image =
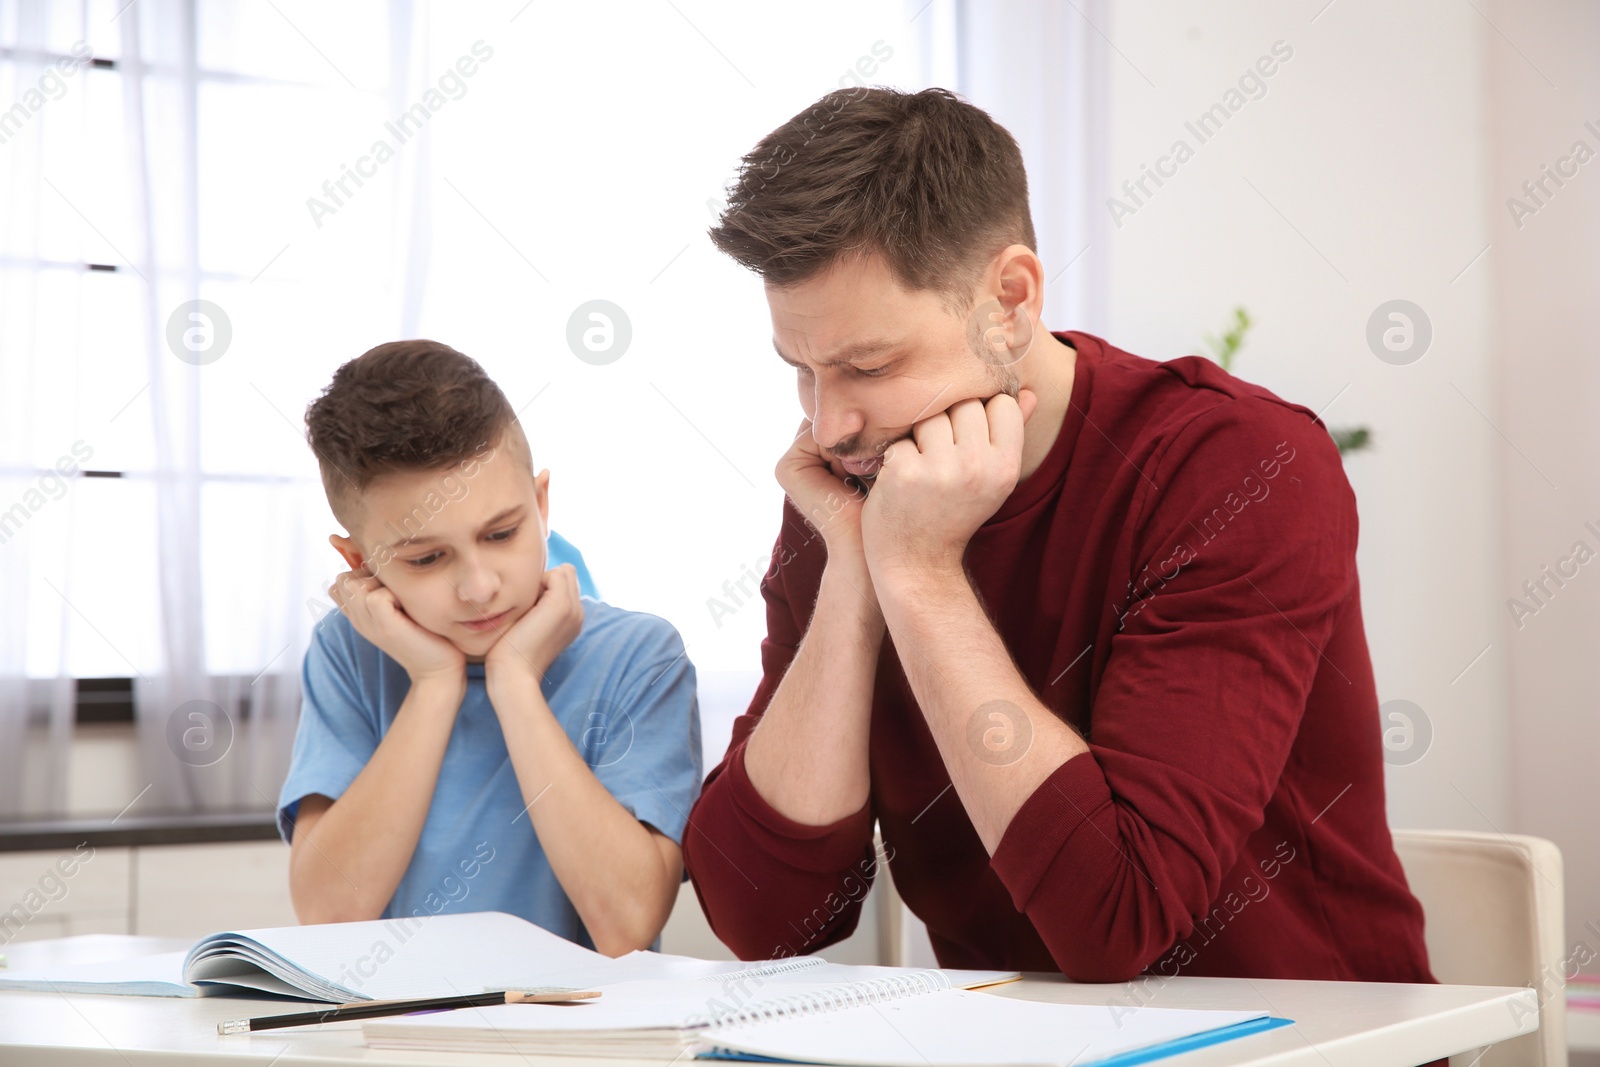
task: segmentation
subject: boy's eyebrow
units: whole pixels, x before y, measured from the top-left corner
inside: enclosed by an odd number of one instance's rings
[[[887,339],[876,339],[856,343],[846,346],[832,359],[818,362],[819,366],[828,367],[851,363],[859,359],[869,358],[900,346],[900,342]],[[802,366],[784,354],[778,346],[777,339],[773,338],[773,348],[784,362],[797,367]]]
[[[427,543],[431,543],[441,540],[437,536],[421,533],[394,543],[390,548],[394,551]],[[480,532],[487,530],[522,510],[524,506],[519,504],[502,511],[485,522]]]

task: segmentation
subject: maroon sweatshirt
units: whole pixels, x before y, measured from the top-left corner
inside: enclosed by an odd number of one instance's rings
[[[853,932],[867,885],[885,859],[906,905],[925,922],[941,966],[1059,971],[1075,981],[1118,982],[1142,973],[1431,983],[1420,906],[1409,891],[1387,828],[1380,723],[1356,573],[1357,507],[1334,443],[1314,412],[1233,377],[1200,356],[1157,363],[1122,351],[1089,334],[1056,333],[1078,351],[1070,409],[1049,455],[975,534],[965,555],[970,582],[1037,698],[1084,737],[1091,751],[1065,762],[1022,804],[991,858],[971,825],[887,638],[878,665],[870,735],[871,797],[861,810],[829,826],[799,825],[768,806],[746,776],[743,747],[791,662],[813,611],[827,552],[789,503],[762,591],[768,615],[761,682],[721,764],[709,775],[683,840],[685,859],[713,931],[743,959],[813,952]],[[872,851],[874,822],[882,829],[883,853]]]

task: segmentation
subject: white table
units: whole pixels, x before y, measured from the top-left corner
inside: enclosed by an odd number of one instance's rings
[[[1058,975],[1030,974],[1022,981],[993,988],[994,994],[1062,1003],[1256,1010],[1295,1020],[1295,1024],[1159,1061],[1180,1067],[1411,1067],[1537,1030],[1537,991],[1527,988],[1408,985],[1183,977],[1148,980],[1137,986],[1074,985]],[[362,1044],[359,1021],[220,1037],[215,1025],[222,1020],[298,1010],[291,1001],[233,997],[155,998],[0,991],[0,1065],[95,1065],[214,1067],[249,1064],[410,1065],[432,1063],[513,1067],[529,1061],[548,1067],[593,1067],[600,1060],[523,1057],[510,1054],[441,1054],[369,1049]],[[12,969],[127,953],[129,947],[148,952],[187,948],[185,943],[152,939],[72,938],[6,945]],[[663,1061],[637,1061],[660,1067]]]

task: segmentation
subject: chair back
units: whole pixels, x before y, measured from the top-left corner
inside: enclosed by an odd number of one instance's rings
[[[1394,830],[1392,837],[1410,886],[1425,911],[1425,941],[1433,974],[1443,984],[1535,987],[1539,994],[1540,1030],[1496,1045],[1480,1056],[1469,1052],[1452,1058],[1452,1067],[1566,1067],[1563,862],[1555,844],[1538,837],[1459,831]]]

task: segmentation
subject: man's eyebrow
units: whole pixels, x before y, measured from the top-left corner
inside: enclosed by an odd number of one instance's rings
[[[440,540],[437,536],[424,533],[420,533],[409,538],[396,542],[390,546],[392,550],[399,550],[424,544],[434,543]],[[489,519],[481,528],[480,532],[486,531],[522,510],[524,506],[519,504],[506,509]]]
[[[834,358],[818,362],[818,366],[829,367],[851,363],[860,359],[868,359],[900,346],[902,342],[886,339],[877,339],[867,341],[857,342],[842,348]],[[802,365],[785,355],[774,337],[772,346],[781,359],[792,366],[798,367]]]

